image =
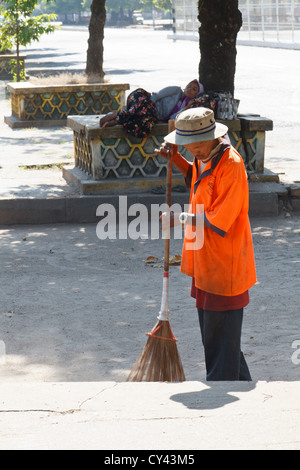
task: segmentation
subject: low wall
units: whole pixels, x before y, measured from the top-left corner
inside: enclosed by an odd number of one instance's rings
[[[129,84],[74,84],[68,85],[38,86],[28,83],[21,82],[19,83],[10,83],[7,85],[11,98],[11,107],[12,115],[9,117],[5,117],[5,122],[11,127],[49,126],[66,125],[68,116],[71,115],[94,115],[98,113],[105,114],[111,111],[120,111],[125,104],[125,91],[129,89]]]
[[[166,172],[166,160],[154,153],[154,149],[159,148],[168,132],[168,123],[159,123],[154,126],[150,135],[145,138],[136,138],[128,134],[121,125],[105,128],[99,128],[100,115],[97,116],[68,116],[67,125],[73,130],[74,138],[74,149],[75,169],[65,171],[64,176],[68,179],[77,182],[81,181],[81,189],[84,194],[97,194],[103,192],[113,193],[119,190],[134,191],[153,187],[164,183]],[[272,129],[272,121],[266,118],[261,118],[257,116],[247,115],[234,120],[220,122],[228,126],[231,143],[239,152],[243,158],[250,178],[261,179],[264,174],[264,162],[265,132]],[[182,183],[182,176],[174,166],[173,173],[173,184]]]

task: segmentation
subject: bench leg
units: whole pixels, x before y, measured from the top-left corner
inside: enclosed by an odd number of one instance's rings
[[[96,180],[100,180],[103,176],[103,167],[101,155],[101,144],[100,140],[91,140],[90,145],[91,145],[92,159],[92,169],[93,179]]]
[[[264,171],[264,165],[265,145],[265,132],[263,131],[257,131],[256,138],[256,166],[256,172],[261,173]]]

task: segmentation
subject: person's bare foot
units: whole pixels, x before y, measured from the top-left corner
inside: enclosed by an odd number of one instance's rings
[[[117,113],[113,112],[110,112],[101,118],[99,122],[99,127],[108,127],[113,126],[117,124]]]

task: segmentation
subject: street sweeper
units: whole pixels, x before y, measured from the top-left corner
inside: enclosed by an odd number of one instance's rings
[[[215,121],[213,110],[202,107],[183,111],[176,117],[174,130],[167,135],[163,144],[155,151],[166,158],[173,147],[184,146],[193,154],[194,159],[192,163],[177,152],[173,156],[173,163],[181,171],[190,190],[190,202],[188,212],[174,213],[164,213],[162,217],[162,228],[183,224],[186,230],[183,245],[181,272],[191,277],[191,295],[195,298],[205,356],[206,376],[207,381],[251,381],[251,376],[241,348],[241,337],[244,308],[249,304],[249,290],[256,282],[256,272],[252,237],[248,214],[249,204],[249,194],[246,170],[242,158],[229,142],[227,126]],[[193,231],[195,240],[199,239],[200,230],[202,243],[193,243]]]

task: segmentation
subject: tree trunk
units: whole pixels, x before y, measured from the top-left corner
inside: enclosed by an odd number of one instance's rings
[[[201,24],[199,31],[200,35],[200,51],[201,57],[199,67],[199,78],[204,87],[205,91],[230,91],[234,96],[234,80],[236,65],[236,41],[237,35],[242,25],[242,15],[238,8],[238,0],[199,0],[198,5],[198,18]]]
[[[17,28],[16,51],[17,58],[16,61],[16,70],[17,82],[20,82],[20,52],[19,35],[19,26],[17,23]]]
[[[98,76],[102,82],[104,78],[103,65],[103,50],[104,28],[106,17],[105,0],[93,0],[91,6],[91,17],[89,25],[89,34],[87,55],[86,72],[87,76],[94,75]]]
[[[17,69],[16,70],[17,78],[17,82],[20,82],[20,58],[19,45],[19,41],[17,38],[16,49],[16,53],[17,57],[16,62]]]

